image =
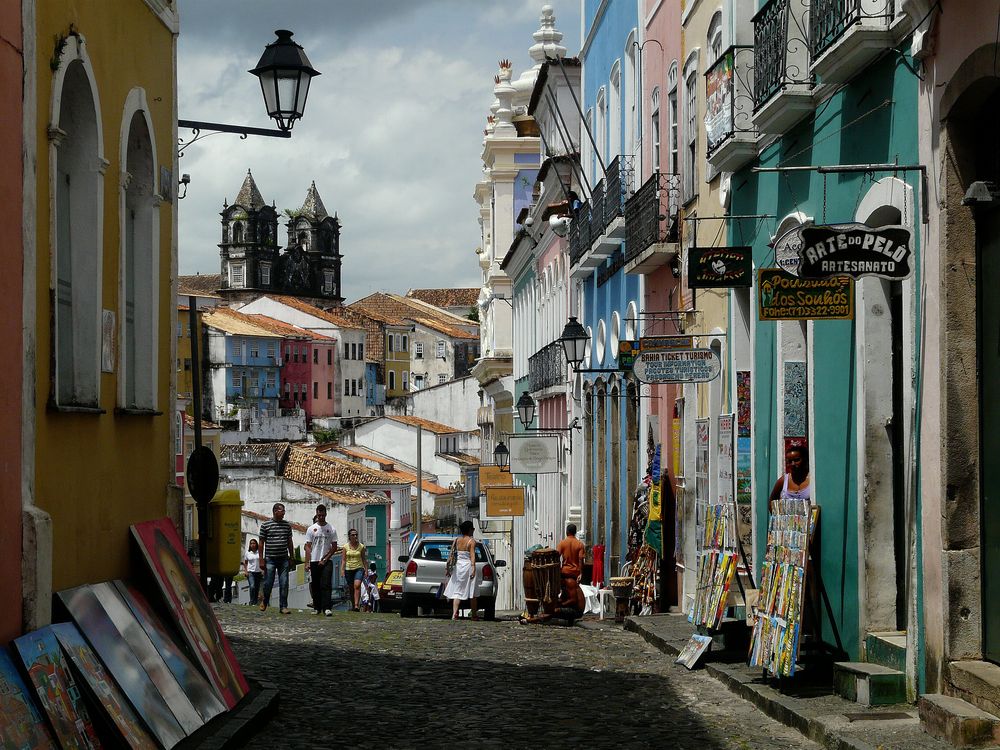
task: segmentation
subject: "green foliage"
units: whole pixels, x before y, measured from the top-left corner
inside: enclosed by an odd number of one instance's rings
[[[314,429],[312,433],[313,437],[317,443],[321,444],[338,442],[340,430],[333,428],[329,429]]]
[[[479,313],[479,307],[475,305],[470,308],[469,314],[466,317],[471,320],[476,322],[480,322]]]

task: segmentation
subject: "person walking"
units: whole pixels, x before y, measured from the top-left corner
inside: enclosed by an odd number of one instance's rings
[[[367,554],[365,545],[359,542],[358,531],[350,528],[348,535],[348,544],[343,548],[344,554],[344,576],[349,596],[352,596],[352,611],[360,611],[361,588],[362,582],[368,568]]]
[[[259,603],[261,583],[263,576],[261,569],[261,560],[259,550],[259,542],[255,539],[251,539],[242,561],[242,569],[248,580],[249,594],[249,603],[251,606]]]
[[[571,578],[578,582],[582,578],[585,550],[584,544],[576,537],[577,529],[576,524],[568,524],[566,528],[566,537],[555,547],[562,559],[561,574],[564,579]]]
[[[274,504],[272,510],[273,518],[261,525],[259,534],[261,558],[265,561],[265,574],[263,594],[259,610],[265,611],[270,601],[275,577],[277,575],[279,587],[279,607],[281,614],[291,614],[288,604],[289,570],[294,554],[291,525],[284,520],[285,506],[280,502]]]
[[[466,520],[459,526],[462,536],[455,540],[453,547],[455,554],[455,565],[450,575],[444,594],[445,598],[452,600],[453,620],[458,619],[458,611],[461,602],[469,599],[473,620],[478,620],[478,616],[476,590],[477,582],[475,552],[476,542],[473,536],[474,526],[471,520]]]
[[[310,576],[310,588],[312,596],[313,614],[323,613],[327,616],[332,616],[331,604],[332,592],[332,576],[333,564],[331,559],[338,550],[338,542],[336,530],[326,521],[327,509],[325,505],[321,504],[316,507],[316,520],[307,530],[304,548],[305,558],[309,562]]]

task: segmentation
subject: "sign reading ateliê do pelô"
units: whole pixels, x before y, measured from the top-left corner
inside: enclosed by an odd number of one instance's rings
[[[845,275],[822,279],[805,279],[796,277],[776,268],[758,269],[758,281],[757,290],[759,317],[760,321],[775,320],[821,320],[850,319],[854,317],[855,298],[854,281]]]

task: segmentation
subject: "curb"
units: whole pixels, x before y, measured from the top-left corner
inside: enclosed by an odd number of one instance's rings
[[[877,750],[877,746],[864,742],[852,737],[845,737],[821,718],[807,716],[800,712],[791,700],[768,686],[750,683],[747,677],[728,665],[709,662],[704,665],[705,672],[720,682],[731,692],[753,704],[769,717],[793,729],[830,750]],[[627,617],[624,629],[637,633],[647,642],[665,654],[675,657],[679,655],[680,649],[675,644],[649,629],[635,617]]]

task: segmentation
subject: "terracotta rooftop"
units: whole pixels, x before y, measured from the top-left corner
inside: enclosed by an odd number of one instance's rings
[[[284,468],[283,476],[287,479],[312,486],[370,486],[407,484],[404,480],[384,472],[366,468],[354,462],[301,448],[293,447]]]
[[[312,491],[315,492],[330,501],[337,504],[354,506],[381,505],[391,504],[392,500],[384,495],[346,488],[328,489],[305,485]]]
[[[265,327],[248,315],[236,311],[229,308],[214,308],[204,313],[202,321],[204,325],[232,334],[270,338],[282,338],[283,334],[276,333],[271,329]]]
[[[465,430],[453,427],[434,421],[419,417],[407,415],[388,415],[384,418],[416,427],[419,426],[426,430],[436,434],[451,434],[473,432],[473,430]]]
[[[479,288],[442,288],[440,289],[412,289],[407,292],[406,297],[417,299],[440,308],[460,307],[471,308],[477,304],[479,292]]]
[[[249,314],[246,316],[262,327],[286,338],[310,339],[312,340],[330,342],[337,342],[334,338],[310,331],[261,314]]]
[[[201,425],[203,430],[218,430],[222,429],[220,425],[206,420],[202,420]],[[185,425],[193,429],[195,423],[192,415],[185,413],[183,415],[183,420]]]
[[[453,338],[467,340],[479,340],[479,334],[461,329],[462,325],[479,328],[475,321],[463,319],[419,300],[381,292],[377,292],[351,304],[350,308],[374,315],[412,321],[425,327]]]
[[[394,466],[395,460],[389,457],[355,446],[351,446],[331,445],[332,446],[317,446],[316,450],[319,452],[328,452],[337,453],[355,458],[375,461],[379,463],[383,466]]]
[[[222,278],[221,274],[195,274],[197,275],[178,276],[178,287],[177,294],[180,296],[197,296],[221,299],[220,295],[216,291],[222,287]]]
[[[480,465],[480,459],[474,455],[458,452],[452,452],[450,453],[441,453],[436,455],[438,455],[464,465]]]
[[[285,457],[291,447],[289,442],[263,442],[259,443],[225,444],[220,447],[220,462],[238,463],[242,460],[247,460],[248,457],[258,460],[270,459],[273,450],[274,456],[279,464]]]
[[[271,520],[271,516],[247,510],[242,510],[241,513],[242,516],[256,520],[260,522]],[[304,533],[309,529],[306,525],[294,522],[289,522],[293,530]]]
[[[365,361],[379,363],[384,361],[385,347],[385,337],[384,326],[402,326],[408,329],[410,324],[405,321],[393,318],[384,319],[380,317],[362,310],[356,310],[350,307],[341,308],[341,312],[362,327],[366,331],[365,342]]]
[[[295,297],[283,295],[266,295],[271,299],[287,306],[331,323],[341,328],[346,328],[356,330],[363,330],[364,326],[341,311],[328,311],[305,302]]]
[[[422,484],[423,491],[435,495],[447,495],[454,494],[454,491],[450,489],[424,478]],[[400,470],[394,470],[389,473],[400,478],[416,487],[416,474]]]

